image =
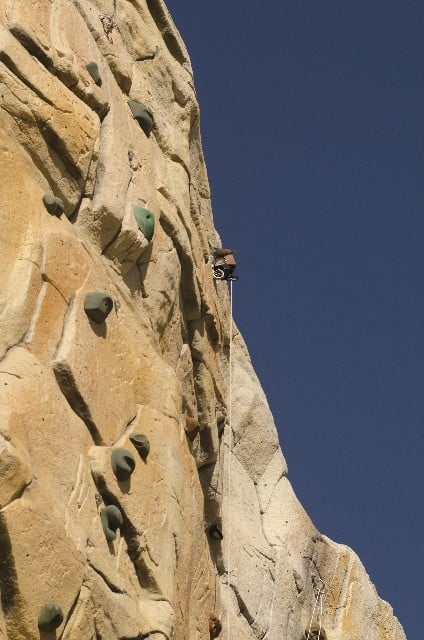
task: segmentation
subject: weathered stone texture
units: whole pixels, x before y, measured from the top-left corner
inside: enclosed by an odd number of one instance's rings
[[[200,140],[198,108],[188,54],[162,0],[6,0],[0,6],[0,203],[2,226],[0,245],[0,640],[40,639],[37,623],[42,606],[56,601],[65,615],[56,632],[41,632],[41,639],[100,640],[208,640],[210,614],[222,617],[222,638],[261,639],[300,639],[310,623],[316,598],[323,589],[323,624],[329,640],[401,640],[405,636],[389,605],[381,601],[354,552],[319,535],[291,488],[273,420],[241,336],[230,325],[228,284],[214,281],[208,254],[221,241],[213,225],[208,184]],[[121,480],[112,469],[112,451],[126,448],[136,461],[132,475]],[[114,302],[106,318],[85,313],[86,294],[100,291]],[[123,518],[108,542],[102,524],[101,511],[113,505]],[[144,233],[133,214],[136,206],[154,212],[154,237]],[[140,126],[127,101],[142,103],[152,114],[152,129]],[[142,433],[150,441],[149,455],[141,455],[130,436]],[[232,403],[229,407],[230,340],[233,384]],[[61,200],[64,206],[49,207],[53,197]]]

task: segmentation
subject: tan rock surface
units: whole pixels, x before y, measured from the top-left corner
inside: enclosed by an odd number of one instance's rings
[[[0,640],[142,640],[208,640],[210,614],[216,614],[224,622],[220,638],[299,640],[310,623],[315,603],[322,597],[323,621],[328,640],[402,640],[405,636],[389,605],[380,600],[360,561],[351,550],[320,535],[294,494],[270,411],[241,337],[231,324],[227,283],[213,281],[209,248],[220,243],[212,218],[209,189],[200,140],[198,108],[188,54],[162,0],[36,0],[6,0],[0,8],[0,168],[0,203],[2,219],[0,278]],[[85,295],[97,291],[106,293],[115,303],[105,322],[95,323],[84,311]],[[65,618],[56,632],[40,633],[36,624],[41,607],[52,599],[61,606]],[[111,465],[112,450],[124,447],[134,455],[135,470],[127,481],[117,480]],[[103,508],[118,506],[123,519],[113,541],[106,540],[101,517]],[[154,127],[147,136],[128,107],[129,98],[143,104],[153,113]],[[146,239],[133,214],[136,204],[151,210],[156,218],[153,239]],[[55,217],[42,202],[47,193],[63,199],[64,213]],[[129,436],[142,432],[150,441],[150,454],[143,459]],[[230,334],[232,338],[233,390],[231,412],[228,399]],[[96,84],[85,65],[95,61],[102,81]]]

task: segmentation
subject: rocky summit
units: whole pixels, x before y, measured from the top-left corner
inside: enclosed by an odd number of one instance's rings
[[[17,640],[205,640],[216,637],[241,640],[402,640],[406,637],[390,606],[379,598],[360,561],[350,549],[321,536],[293,492],[271,414],[244,343],[230,315],[230,293],[235,263],[233,252],[219,251],[223,244],[213,224],[209,188],[200,139],[198,106],[188,54],[163,0],[5,0],[0,5],[0,136],[1,140],[0,385],[0,639]]]

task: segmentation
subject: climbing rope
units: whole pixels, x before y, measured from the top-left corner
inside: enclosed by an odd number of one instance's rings
[[[230,639],[230,591],[231,587],[230,583],[231,563],[231,526],[230,522],[231,506],[231,492],[232,488],[231,484],[232,472],[232,350],[233,328],[233,281],[230,279],[230,316],[229,339],[229,389],[228,412],[229,431],[228,442],[228,482],[227,503],[228,507],[227,512],[227,586],[227,638]]]
[[[306,640],[310,639],[311,630],[315,614],[316,609],[319,601],[320,609],[318,619],[319,627],[318,640],[320,640],[321,636],[322,623],[323,611],[323,596],[325,592],[325,585],[323,580],[319,576],[318,580],[322,583],[322,587],[317,589],[316,597],[314,606],[311,617],[307,635]]]

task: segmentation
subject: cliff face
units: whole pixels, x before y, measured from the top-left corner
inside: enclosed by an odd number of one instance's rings
[[[213,226],[207,177],[200,142],[198,109],[188,55],[162,0],[5,0],[0,7],[1,158],[0,371],[0,639],[133,640],[144,638],[185,640],[208,639],[211,613],[222,619],[222,638],[300,639],[312,623],[322,624],[329,640],[403,640],[404,634],[389,605],[380,599],[355,553],[319,534],[293,493],[271,414],[241,337],[231,325],[228,284],[213,279],[209,253],[221,242]],[[230,408],[230,361],[233,393]]]

